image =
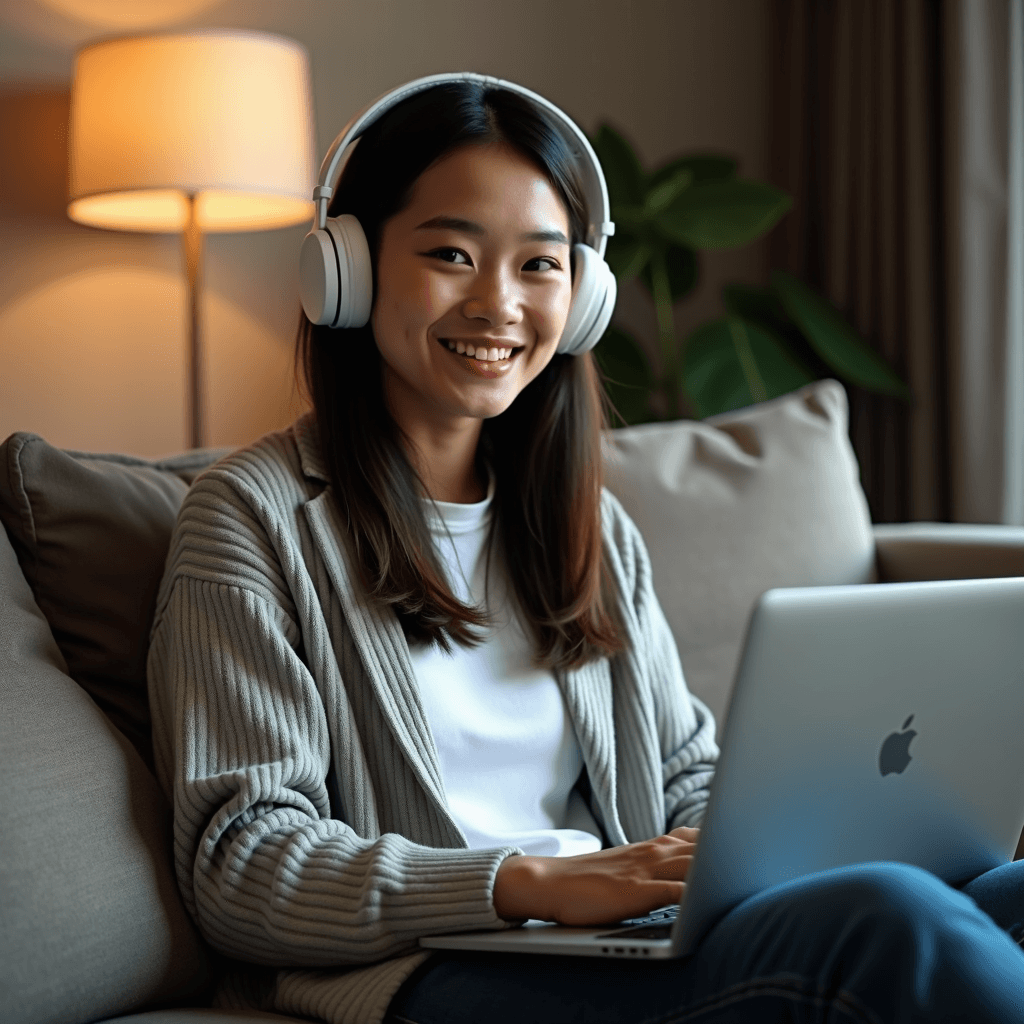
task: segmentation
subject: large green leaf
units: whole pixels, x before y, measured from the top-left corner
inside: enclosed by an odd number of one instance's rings
[[[610,326],[594,350],[596,360],[605,378],[605,386],[613,405],[627,424],[648,422],[655,418],[650,409],[649,397],[654,384],[653,376],[649,362],[644,352],[629,334],[614,326]]]
[[[649,263],[653,249],[644,239],[633,234],[618,233],[609,238],[605,255],[605,259],[619,283],[623,283],[637,276]]]
[[[672,302],[676,301],[688,294],[695,288],[699,278],[699,266],[696,253],[691,249],[671,244],[666,247],[664,252]],[[653,297],[654,291],[652,268],[649,260],[640,270],[640,279]]]
[[[776,337],[756,324],[734,315],[700,326],[686,341],[683,372],[686,392],[701,417],[728,411],[785,394],[810,382],[812,378],[790,355]]]
[[[841,379],[876,393],[909,399],[909,390],[906,385],[877,353],[873,351],[833,306],[796,278],[777,270],[772,276],[772,287],[789,317],[794,321],[811,346]]]
[[[686,169],[679,169],[676,173],[648,189],[644,203],[644,213],[649,218],[655,218],[675,200],[683,190],[690,186],[693,180],[693,173]]]
[[[611,209],[616,228],[615,233],[611,238],[618,238],[622,236],[633,237],[638,237],[650,231],[648,220],[643,206],[637,206],[626,204],[619,204]]]
[[[772,227],[792,204],[789,196],[769,184],[745,179],[733,179],[695,184],[684,190],[657,218],[658,227],[665,236],[676,243],[699,249],[719,249],[735,247],[749,243]]]
[[[726,180],[735,176],[737,165],[736,160],[728,156],[713,154],[698,154],[684,157],[670,161],[650,174],[647,183],[648,190],[655,188],[665,181],[673,177],[681,170],[689,171],[694,184],[710,181]]]
[[[601,164],[608,188],[610,201],[613,208],[619,204],[642,205],[646,191],[646,176],[632,147],[622,136],[608,125],[603,124],[593,142],[594,150]]]
[[[752,322],[773,335],[792,357],[815,379],[834,376],[835,372],[820,356],[789,316],[779,299],[770,288],[759,288],[744,284],[731,284],[723,287],[723,300],[726,310],[730,313]]]
[[[777,296],[770,289],[735,283],[724,285],[722,294],[725,307],[730,314],[742,317],[755,323],[774,333],[782,333],[793,329],[793,325]]]

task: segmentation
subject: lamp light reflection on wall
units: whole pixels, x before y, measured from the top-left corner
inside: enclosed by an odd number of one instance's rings
[[[292,40],[257,32],[209,30],[180,35],[141,36],[110,40],[87,46],[76,54],[69,134],[69,216],[80,223],[115,230],[181,233],[189,293],[188,401],[190,446],[204,444],[200,340],[200,287],[203,232],[267,230],[311,220],[314,148],[308,64],[305,49]]]

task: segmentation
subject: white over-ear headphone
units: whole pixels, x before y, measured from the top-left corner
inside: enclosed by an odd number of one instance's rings
[[[585,135],[566,114],[538,94],[508,81],[472,73],[448,73],[423,77],[385,94],[354,117],[335,140],[324,159],[313,197],[316,207],[313,228],[303,241],[300,257],[300,293],[304,310],[311,323],[339,328],[363,327],[370,319],[373,289],[371,258],[365,234],[357,219],[349,214],[327,217],[327,207],[355,142],[370,125],[398,103],[416,93],[444,83],[473,82],[521,94],[554,116],[565,131],[566,139],[578,163],[590,217],[585,244],[574,245],[575,265],[570,313],[557,352],[578,355],[591,349],[605,333],[616,301],[616,279],[603,258],[608,236],[614,233],[605,179],[598,159]]]

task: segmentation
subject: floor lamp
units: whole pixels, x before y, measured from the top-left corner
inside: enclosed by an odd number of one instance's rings
[[[205,445],[201,332],[202,240],[205,232],[266,230],[311,220],[314,147],[307,52],[293,40],[258,32],[211,30],[177,35],[159,35],[108,40],[85,47],[76,54],[69,134],[69,216],[80,223],[115,230],[181,233],[187,284],[187,389],[189,446]]]

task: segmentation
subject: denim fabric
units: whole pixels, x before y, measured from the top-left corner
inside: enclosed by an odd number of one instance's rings
[[[445,953],[436,955],[409,979],[390,1004],[389,1024],[567,1024],[586,1021],[613,1024],[783,1024],[816,1024],[960,1021],[976,1024],[1024,1022],[1024,953],[1014,940],[1024,931],[1024,861],[995,868],[957,891],[922,869],[894,863],[860,864],[806,876],[765,891],[743,902],[718,922],[691,957],[667,962],[536,955]]]

